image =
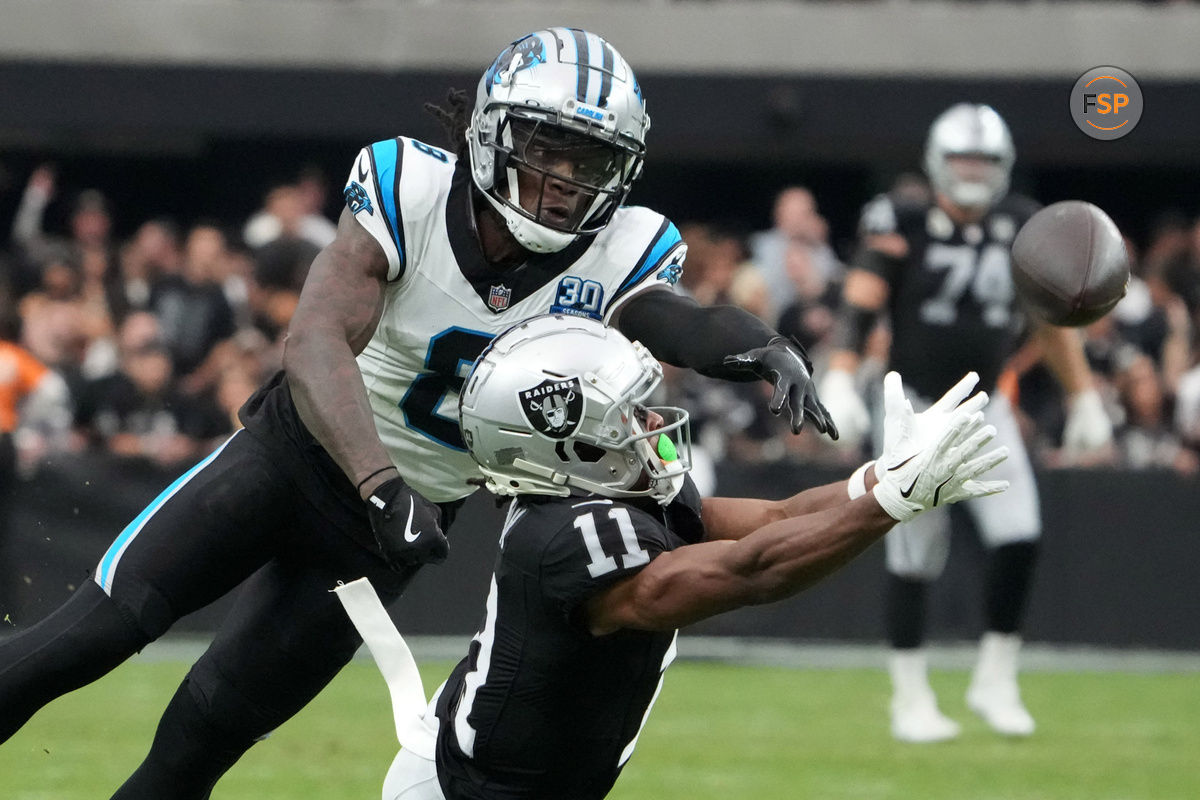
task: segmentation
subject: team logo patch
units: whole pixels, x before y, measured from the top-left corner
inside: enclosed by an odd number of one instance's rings
[[[515,43],[503,51],[497,58],[486,74],[486,79],[489,85],[495,85],[507,83],[515,73],[535,66],[546,61],[545,47],[539,36],[531,35]]]
[[[520,391],[518,395],[522,410],[527,420],[535,430],[552,439],[565,439],[577,430],[582,419],[584,402],[578,377],[564,380],[547,380],[535,387]]]
[[[351,213],[355,215],[361,211],[365,210],[369,215],[373,215],[373,208],[369,197],[366,191],[362,185],[355,181],[351,181],[344,190],[344,195],[345,201]]]
[[[508,308],[511,300],[512,290],[502,285],[495,285],[490,288],[488,297],[487,304],[493,311],[502,311]]]

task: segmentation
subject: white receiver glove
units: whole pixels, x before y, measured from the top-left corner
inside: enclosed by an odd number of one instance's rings
[[[884,451],[874,465],[878,482],[872,491],[876,499],[887,513],[898,521],[905,521],[930,508],[997,493],[1008,488],[1008,481],[980,481],[976,479],[1006,459],[1008,450],[1002,447],[980,454],[984,446],[995,437],[995,427],[984,424],[982,410],[988,396],[981,392],[963,402],[979,378],[971,372],[924,413],[915,415],[909,400],[904,396],[900,376],[892,371],[884,378],[884,402],[885,408]]]
[[[1067,416],[1063,434],[1063,448],[1071,453],[1083,453],[1101,448],[1110,443],[1113,437],[1112,423],[1105,410],[1099,392],[1093,388],[1070,396],[1067,400]]]
[[[827,371],[818,389],[818,394],[833,420],[839,432],[838,444],[850,448],[858,448],[870,428],[870,416],[866,406],[855,386],[854,376],[845,370],[835,369]]]

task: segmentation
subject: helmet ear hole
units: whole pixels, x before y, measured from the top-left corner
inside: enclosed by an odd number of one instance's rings
[[[595,463],[601,460],[604,456],[606,452],[603,448],[581,441],[575,441],[573,444],[573,451],[580,461],[587,463]]]

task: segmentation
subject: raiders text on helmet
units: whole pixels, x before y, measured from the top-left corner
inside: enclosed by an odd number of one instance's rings
[[[942,113],[931,126],[925,150],[924,166],[934,190],[944,195],[957,206],[968,208],[990,208],[1007,193],[1015,154],[1014,146],[1007,125],[997,112],[988,105],[959,103]],[[991,163],[978,175],[961,176],[949,160],[952,156],[977,156]]]
[[[666,504],[676,495],[692,462],[687,411],[673,407],[646,408],[642,403],[662,379],[661,366],[645,348],[595,320],[567,315],[546,315],[523,322],[498,337],[476,361],[460,399],[460,425],[471,454],[486,475],[490,491],[508,495],[532,493],[566,496],[574,490],[612,497],[648,496]],[[644,426],[647,409],[664,417],[664,427],[651,431]],[[672,447],[654,447],[659,434],[672,438],[677,457],[670,459]]]
[[[645,150],[645,136],[650,124],[639,85],[629,65],[611,45],[595,34],[572,28],[552,28],[529,34],[507,47],[481,78],[467,135],[473,180],[523,247],[535,252],[557,252],[581,235],[595,233],[605,227],[640,173]],[[524,173],[527,196],[523,198],[518,172]],[[557,201],[547,198],[548,184],[553,184]]]

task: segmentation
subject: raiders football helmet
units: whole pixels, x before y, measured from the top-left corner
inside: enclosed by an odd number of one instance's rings
[[[997,112],[988,105],[961,103],[953,106],[938,116],[931,127],[925,148],[924,167],[935,191],[946,196],[955,205],[966,208],[990,208],[1007,193],[1015,155],[1014,145],[1007,125]],[[971,156],[983,159],[986,163],[968,175],[962,174],[949,159],[955,156]]]
[[[578,29],[557,27],[532,33],[508,45],[481,78],[467,135],[473,182],[504,219],[508,229],[525,249],[541,253],[560,251],[581,235],[597,233],[607,225],[641,171],[649,122],[639,84],[626,60],[600,36]],[[517,175],[525,175],[523,189]]]
[[[574,490],[618,498],[648,496],[665,505],[677,494],[692,463],[687,411],[674,407],[648,407],[641,404],[662,380],[662,367],[641,344],[631,342],[617,331],[589,318],[548,314],[523,322],[496,338],[475,362],[460,399],[460,427],[469,451],[486,476],[488,489],[499,495],[540,494],[567,496]],[[646,430],[646,411],[658,413],[664,420],[662,428]]]

